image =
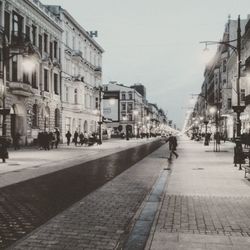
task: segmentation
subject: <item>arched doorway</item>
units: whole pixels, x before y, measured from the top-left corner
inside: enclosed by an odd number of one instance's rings
[[[25,136],[26,136],[27,132],[26,114],[26,110],[23,104],[14,104],[11,108],[10,112],[11,120],[11,137],[14,137],[18,132],[21,136],[21,138]]]
[[[88,123],[85,119],[84,126],[84,132],[87,132],[88,134]]]

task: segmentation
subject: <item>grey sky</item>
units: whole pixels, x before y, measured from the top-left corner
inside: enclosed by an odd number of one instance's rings
[[[168,112],[168,117],[181,126],[184,119],[185,108],[188,104],[189,93],[199,93],[202,82],[204,65],[201,59],[203,46],[198,43],[203,40],[220,40],[229,13],[234,20],[240,14],[243,20],[250,11],[250,0],[206,0],[136,0],[93,0],[89,1],[81,0],[41,0],[46,4],[57,4],[67,9],[86,30],[98,30],[99,36],[97,40],[105,50],[103,58],[103,82],[116,81],[129,85],[139,82],[146,86],[148,100],[157,104]]]

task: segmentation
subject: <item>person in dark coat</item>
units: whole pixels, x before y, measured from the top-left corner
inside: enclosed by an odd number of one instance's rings
[[[44,133],[44,149],[46,150],[50,150],[50,137],[48,132],[46,130]]]
[[[57,148],[60,141],[60,133],[58,129],[56,127],[55,132],[55,147]]]
[[[79,136],[81,147],[84,143],[84,134],[81,132]]]
[[[170,136],[166,141],[166,144],[168,141],[169,145],[170,155],[168,159],[171,160],[172,160],[172,155],[174,154],[177,159],[179,155],[176,153],[177,145],[178,145],[177,142],[177,138],[175,136],[171,135]]]
[[[65,136],[66,136],[67,140],[67,144],[69,147],[70,143],[70,140],[72,135],[71,135],[70,131],[68,131]]]
[[[75,146],[77,146],[78,140],[78,133],[79,132],[75,131],[73,140],[75,144]]]

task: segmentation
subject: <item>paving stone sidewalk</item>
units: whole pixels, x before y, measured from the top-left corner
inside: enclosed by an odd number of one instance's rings
[[[244,178],[244,172],[233,166],[232,162],[233,156],[233,144],[227,143],[221,145],[222,152],[213,152],[213,146],[205,147],[199,143],[191,141],[184,137],[180,140],[178,152],[181,156],[172,163],[172,171],[158,215],[155,220],[155,224],[151,231],[151,235],[148,241],[146,249],[158,250],[197,249],[250,249],[250,182]]]
[[[166,153],[166,147],[165,145],[130,168],[114,179],[72,206],[72,207],[55,217],[46,224],[40,227],[26,238],[20,241],[9,249],[21,249],[25,250],[32,249],[67,249],[71,250],[80,249],[113,249],[120,248],[123,244],[135,220],[135,216],[143,201],[152,188],[159,175],[166,165],[166,158],[162,158]]]

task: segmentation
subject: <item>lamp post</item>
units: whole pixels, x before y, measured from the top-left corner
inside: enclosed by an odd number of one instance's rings
[[[233,110],[236,114],[236,136],[235,140],[234,157],[234,163],[236,167],[238,163],[239,165],[239,170],[242,170],[241,165],[244,161],[242,146],[241,137],[241,123],[240,116],[243,111],[244,111],[245,107],[240,105],[240,88],[241,68],[241,35],[240,18],[240,14],[238,17],[237,37],[238,38],[233,40],[225,42],[223,41],[219,42],[215,41],[203,41],[200,43],[204,43],[207,47],[207,45],[220,44],[227,46],[233,50],[237,55],[237,78],[236,83],[237,101],[237,105],[233,106]],[[236,47],[229,43],[236,42],[234,41],[238,42]]]
[[[102,88],[100,85],[99,90],[99,104],[98,102],[99,106],[99,119],[98,123],[99,127],[99,145],[103,144],[102,143],[102,122],[103,124],[102,115],[102,109],[101,105],[102,95]]]

